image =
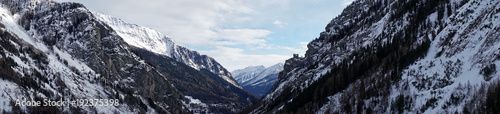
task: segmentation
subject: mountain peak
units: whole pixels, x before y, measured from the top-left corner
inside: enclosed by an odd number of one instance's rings
[[[127,23],[118,18],[110,16],[95,12],[91,12],[95,16],[100,20],[108,25],[116,31],[118,35],[120,35],[124,40],[124,41],[133,46],[146,49],[153,52],[171,57],[172,57],[174,48],[178,45],[172,40],[161,33],[157,31],[150,28],[145,27],[134,24]]]
[[[232,72],[235,78],[238,82],[244,89],[257,96],[257,97],[261,97],[272,87],[276,80],[278,75],[283,69],[283,63],[279,63],[266,68],[262,65],[258,66],[250,66],[243,69],[239,69]]]
[[[120,36],[129,44],[136,47],[145,49],[152,52],[170,57],[195,69],[200,70],[205,69],[217,75],[237,87],[241,87],[233,78],[230,72],[228,71],[214,59],[206,55],[202,55],[196,51],[191,50],[185,47],[181,46],[177,44],[171,39],[159,32],[150,28],[145,27],[134,24],[127,23],[118,18],[110,16],[95,12],[92,12],[99,20],[105,23],[111,27]]]
[[[67,2],[61,3],[45,0],[1,0],[0,5],[0,73],[0,105],[0,109],[5,113],[59,113],[200,113],[235,113],[254,102],[257,98],[241,88],[234,80],[229,72],[212,58],[175,44],[171,39],[152,29],[124,22],[119,19],[90,11],[81,4]],[[78,105],[64,106],[37,106],[15,105],[15,101],[31,100],[35,102],[56,101],[62,100],[76,100],[91,99],[112,100],[112,103],[87,106]]]

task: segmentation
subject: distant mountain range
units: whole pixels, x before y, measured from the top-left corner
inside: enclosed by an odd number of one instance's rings
[[[274,65],[267,68],[263,66],[253,66],[247,67],[243,69],[239,69],[232,72],[233,75],[237,82],[247,91],[260,98],[268,92],[276,81],[280,72],[283,70],[283,63],[279,63]]]

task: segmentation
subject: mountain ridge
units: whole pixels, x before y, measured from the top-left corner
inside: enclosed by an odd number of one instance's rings
[[[156,72],[152,71],[152,67],[139,60],[135,54],[131,53],[124,42],[110,31],[106,30],[106,26],[89,18],[89,13],[81,4],[69,3],[58,3],[39,0],[22,0],[20,1],[1,1],[3,31],[1,36],[3,41],[1,47],[2,59],[10,63],[2,62],[3,69],[7,70],[5,75],[1,75],[2,81],[7,86],[2,86],[2,101],[6,106],[1,109],[10,112],[28,112],[52,113],[65,111],[69,112],[122,113],[135,111],[139,112],[172,112],[176,113],[187,112],[181,102],[181,95],[166,79]],[[61,107],[37,107],[17,106],[12,102],[16,100],[28,99],[40,101],[46,99],[56,101],[62,99],[83,99],[86,98],[116,99],[123,105],[97,108],[85,108],[77,106]],[[130,65],[131,73],[119,72],[121,67]],[[170,98],[160,97],[163,95],[170,95]],[[87,34],[77,34],[76,30]],[[56,15],[69,18],[62,18],[52,15]],[[158,102],[148,102],[153,100]]]
[[[131,45],[149,50],[156,53],[168,56],[174,59],[198,70],[207,69],[213,73],[218,75],[237,87],[241,87],[233,78],[229,71],[228,71],[214,59],[208,56],[200,54],[196,51],[191,50],[185,47],[181,46],[176,43],[170,38],[157,31],[150,28],[145,27],[138,25],[125,22],[115,17],[110,16],[95,12],[91,12],[101,21],[111,26],[125,41]]]
[[[279,63],[268,67],[267,68],[261,65],[262,66],[250,66],[243,69],[234,70],[232,73],[239,84],[246,90],[260,98],[261,97],[270,89],[277,79],[278,75],[283,69],[283,63]]]
[[[204,68],[196,69],[163,54],[160,54],[131,45],[114,29],[106,23],[101,21],[90,11],[81,4],[67,2],[61,3],[45,0],[6,0],[0,2],[0,84],[1,110],[5,113],[150,113],[236,113],[257,99],[257,98],[220,76],[225,72],[213,73],[214,69],[226,70],[211,58],[207,56],[200,55],[186,48],[182,49],[189,57],[190,53],[196,55],[195,59],[208,60],[207,65],[211,63],[213,68],[206,69]],[[66,100],[89,99],[100,99],[117,100],[120,105],[106,106],[102,107],[74,105],[70,106],[43,106],[39,107],[21,106],[15,105],[15,100],[32,100],[36,101],[51,100],[56,101],[62,99]],[[185,88],[201,89],[205,91],[190,91]],[[189,77],[190,81],[180,79]],[[212,96],[204,96],[199,94],[204,94]]]
[[[488,0],[476,0],[472,1],[464,0],[427,1],[413,0],[357,0],[347,7],[339,16],[334,18],[325,28],[318,38],[310,42],[305,57],[295,57],[287,60],[276,84],[266,96],[252,106],[242,112],[247,113],[394,113],[442,113],[467,112],[476,113],[495,112],[494,107],[499,106],[488,102],[499,101],[492,97],[494,89],[498,89],[498,76],[492,72],[498,71],[495,66],[499,64],[496,58],[498,45],[494,45],[499,39],[498,35],[500,9],[498,1]]]

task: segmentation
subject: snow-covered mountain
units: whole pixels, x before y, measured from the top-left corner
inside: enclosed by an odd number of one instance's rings
[[[103,24],[92,20],[90,13],[81,4],[67,3],[62,4],[40,0],[2,0],[0,8],[1,24],[0,66],[1,80],[0,92],[2,99],[0,108],[6,112],[19,112],[30,113],[43,112],[47,113],[56,112],[83,112],[112,113],[143,112],[147,111],[160,113],[164,111],[173,112],[188,112],[181,101],[182,95],[165,79],[150,66],[130,51],[125,42]],[[92,99],[90,98],[113,100],[114,104],[118,100],[117,105],[100,107],[96,106],[85,107],[76,105],[70,106],[46,107],[36,106],[16,105],[16,101],[35,101],[50,100],[57,101],[61,100]],[[120,70],[125,68],[134,73],[127,73]]]
[[[115,30],[119,36],[120,36],[130,45],[141,48],[160,54],[165,55],[174,59],[175,60],[185,64],[198,70],[202,69],[206,69],[224,79],[232,84],[237,87],[241,87],[233,78],[230,72],[225,69],[225,68],[212,58],[208,56],[204,55],[192,50],[186,48],[177,44],[172,40],[166,36],[157,31],[150,28],[145,27],[134,24],[127,23],[118,18],[106,15],[99,13],[93,12],[97,19],[105,23]]]
[[[232,72],[233,75],[237,82],[247,91],[260,98],[261,97],[267,93],[271,88],[277,79],[279,74],[283,69],[283,63],[279,63],[274,65],[267,68],[263,66],[250,66],[243,69],[239,69]]]
[[[236,113],[256,100],[257,98],[244,90],[233,82],[229,82],[220,74],[230,74],[210,57],[201,55],[187,49],[174,49],[173,53],[185,53],[178,55],[186,57],[181,59],[156,52],[146,47],[142,47],[131,44],[125,40],[143,40],[145,34],[131,33],[127,36],[120,35],[125,33],[108,25],[81,4],[75,3],[61,3],[45,0],[1,0],[0,5],[0,109],[5,113],[143,113]],[[75,104],[63,106],[51,106],[45,107],[43,100],[62,101],[75,101],[79,99],[86,99],[90,103],[90,99],[102,99],[109,104]],[[131,30],[144,30],[149,35],[164,36],[143,27],[132,25],[122,31]],[[30,106],[15,104],[24,101],[41,101],[41,106]],[[188,60],[191,56],[193,63],[206,62],[197,68],[178,60]],[[159,41],[172,42],[167,38],[159,38],[152,36],[148,37]]]
[[[246,113],[380,113],[499,113],[498,106],[500,85],[496,66],[500,65],[500,1],[496,0],[357,0],[345,8],[343,12],[328,24],[318,38],[310,42],[305,57],[294,57],[285,62],[284,69],[275,85],[261,100],[243,112]]]

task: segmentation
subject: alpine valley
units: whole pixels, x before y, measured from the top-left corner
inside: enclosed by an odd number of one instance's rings
[[[181,46],[162,34],[152,29],[125,22],[117,18],[94,12],[77,3],[59,3],[47,0],[0,0],[0,113],[251,113],[369,113],[500,113],[500,81],[497,67],[500,63],[500,0],[356,0],[346,7],[341,14],[331,20],[317,38],[307,45],[308,49],[303,57],[295,55],[284,63],[267,68],[260,66],[233,71],[233,75],[212,58]],[[34,106],[16,105],[18,101],[71,100],[77,99],[117,99],[120,105],[98,106],[70,105],[66,106]]]
[[[47,0],[0,0],[0,11],[0,112],[5,113],[161,113],[237,113],[258,99],[241,88],[225,68],[212,58],[178,45],[169,38],[152,29],[124,22],[117,18],[90,11],[80,4],[67,2],[59,3]],[[104,106],[93,105],[39,106],[30,106],[15,104],[19,101],[41,101],[45,100],[58,101],[76,100],[78,99],[96,99],[117,100],[118,105]]]

